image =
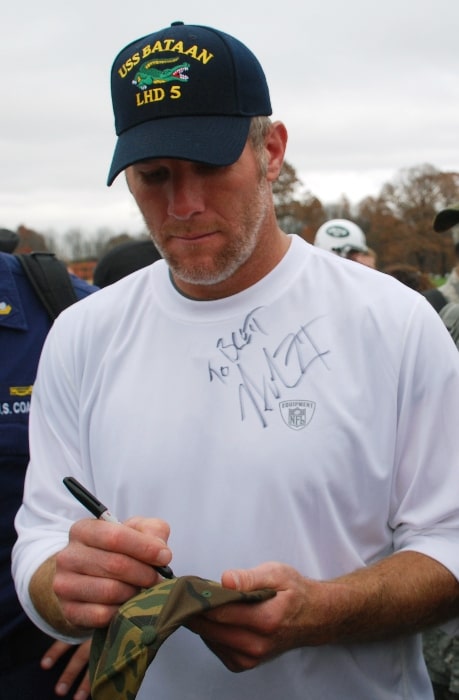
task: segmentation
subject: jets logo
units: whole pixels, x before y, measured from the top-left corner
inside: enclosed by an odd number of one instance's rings
[[[350,232],[346,227],[338,225],[332,225],[326,228],[326,233],[330,236],[336,238],[344,238],[350,236]]]

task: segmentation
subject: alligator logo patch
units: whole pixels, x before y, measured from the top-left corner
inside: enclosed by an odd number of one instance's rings
[[[132,80],[132,84],[142,90],[145,90],[152,86],[174,81],[185,82],[189,80],[188,72],[191,65],[187,62],[183,62],[177,65],[178,57],[177,58],[150,60],[144,63],[139,69]],[[168,63],[174,64],[167,67],[163,65]]]

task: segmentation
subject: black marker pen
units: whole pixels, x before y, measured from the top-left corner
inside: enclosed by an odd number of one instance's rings
[[[81,484],[74,477],[65,477],[63,480],[64,485],[68,488],[72,495],[97,518],[110,522],[119,523],[120,521],[111,513],[107,507],[103,504]],[[163,577],[169,579],[176,578],[170,566],[161,566],[153,565],[153,568]]]

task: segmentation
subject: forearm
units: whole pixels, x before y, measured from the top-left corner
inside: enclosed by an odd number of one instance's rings
[[[66,637],[74,637],[78,639],[88,636],[89,630],[73,625],[64,617],[58,599],[53,590],[53,583],[56,567],[55,555],[43,563],[37,570],[32,577],[29,586],[29,593],[32,602],[40,616],[53,628],[59,633]]]
[[[416,633],[425,628],[459,615],[459,583],[449,570],[430,557],[414,552],[403,552],[391,556],[372,566],[365,567],[333,580],[319,581],[302,576],[298,571],[284,564],[269,561],[252,569],[228,570],[222,575],[222,585],[244,591],[268,588],[276,589],[276,596],[258,606],[226,605],[190,620],[188,627],[203,638],[206,643],[231,671],[247,670],[288,650],[312,646],[375,642]]]
[[[459,614],[459,583],[449,570],[435,560],[422,554],[410,551],[396,554],[383,560],[372,566],[334,580],[326,586],[333,618],[329,629],[332,643],[370,641],[379,640],[403,634],[416,633],[426,627],[440,623]]]
[[[39,567],[32,576],[28,592],[36,613],[62,637],[84,639],[96,628],[106,627],[121,605],[141,589],[151,587],[158,579],[158,574],[152,565],[168,565],[172,554],[166,544],[170,528],[164,521],[153,518],[132,517],[124,524],[106,522],[93,518],[84,519],[76,522],[70,527],[68,544]]]

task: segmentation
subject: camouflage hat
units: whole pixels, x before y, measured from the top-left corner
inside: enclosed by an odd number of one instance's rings
[[[437,214],[435,218],[433,223],[433,227],[436,232],[444,232],[448,230],[459,223],[459,201],[442,210]]]
[[[267,589],[248,592],[243,592],[224,588],[218,583],[193,576],[185,576],[165,581],[145,590],[122,605],[107,629],[96,630],[93,636],[89,668],[91,681],[91,695],[94,700],[134,700],[147,670],[161,645],[178,627],[182,625],[194,615],[231,602],[259,602],[275,596],[275,591]]]

